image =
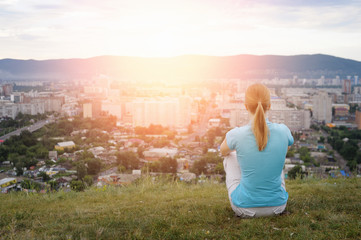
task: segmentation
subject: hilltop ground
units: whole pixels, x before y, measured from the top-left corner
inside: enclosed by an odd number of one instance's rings
[[[7,239],[361,239],[361,179],[357,178],[320,180],[316,179],[286,181],[288,191],[290,196],[287,209],[290,214],[276,217],[253,219],[241,219],[234,216],[228,201],[226,189],[224,184],[205,183],[201,184],[187,184],[176,182],[143,180],[138,183],[124,187],[112,188],[90,189],[80,193],[74,192],[60,192],[48,194],[36,194],[16,193],[0,195],[0,239]]]

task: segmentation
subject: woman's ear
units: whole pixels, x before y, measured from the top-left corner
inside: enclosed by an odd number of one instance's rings
[[[246,104],[245,103],[245,107],[248,112],[248,108]]]

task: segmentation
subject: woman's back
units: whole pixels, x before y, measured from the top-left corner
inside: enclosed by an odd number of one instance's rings
[[[245,208],[252,207],[277,206],[287,203],[288,194],[281,186],[281,174],[283,167],[288,146],[293,143],[293,138],[289,130],[285,125],[273,123],[267,121],[267,126],[269,130],[269,136],[266,147],[261,151],[258,150],[258,146],[250,124],[239,128],[236,128],[228,132],[226,136],[227,144],[231,150],[236,150],[237,158],[241,171],[241,179],[239,185],[231,194],[234,205]]]

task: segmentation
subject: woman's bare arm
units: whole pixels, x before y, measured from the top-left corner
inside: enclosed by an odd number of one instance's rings
[[[232,150],[228,147],[226,140],[226,138],[225,138],[221,145],[220,150],[220,151],[223,156],[227,156]]]

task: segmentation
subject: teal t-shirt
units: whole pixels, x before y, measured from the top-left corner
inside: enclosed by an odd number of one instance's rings
[[[293,144],[294,140],[290,131],[286,125],[282,124],[272,123],[267,120],[267,125],[269,129],[269,135],[267,145],[263,151],[259,151],[254,135],[251,128],[251,124],[241,127],[237,127],[229,131],[226,135],[226,140],[228,147],[232,150],[236,150],[237,159],[241,170],[241,177],[240,184],[231,194],[232,201],[235,206],[246,208],[280,206],[286,203],[288,199],[288,194],[285,189],[281,186],[282,180],[281,175],[284,164],[287,151],[289,146]]]

